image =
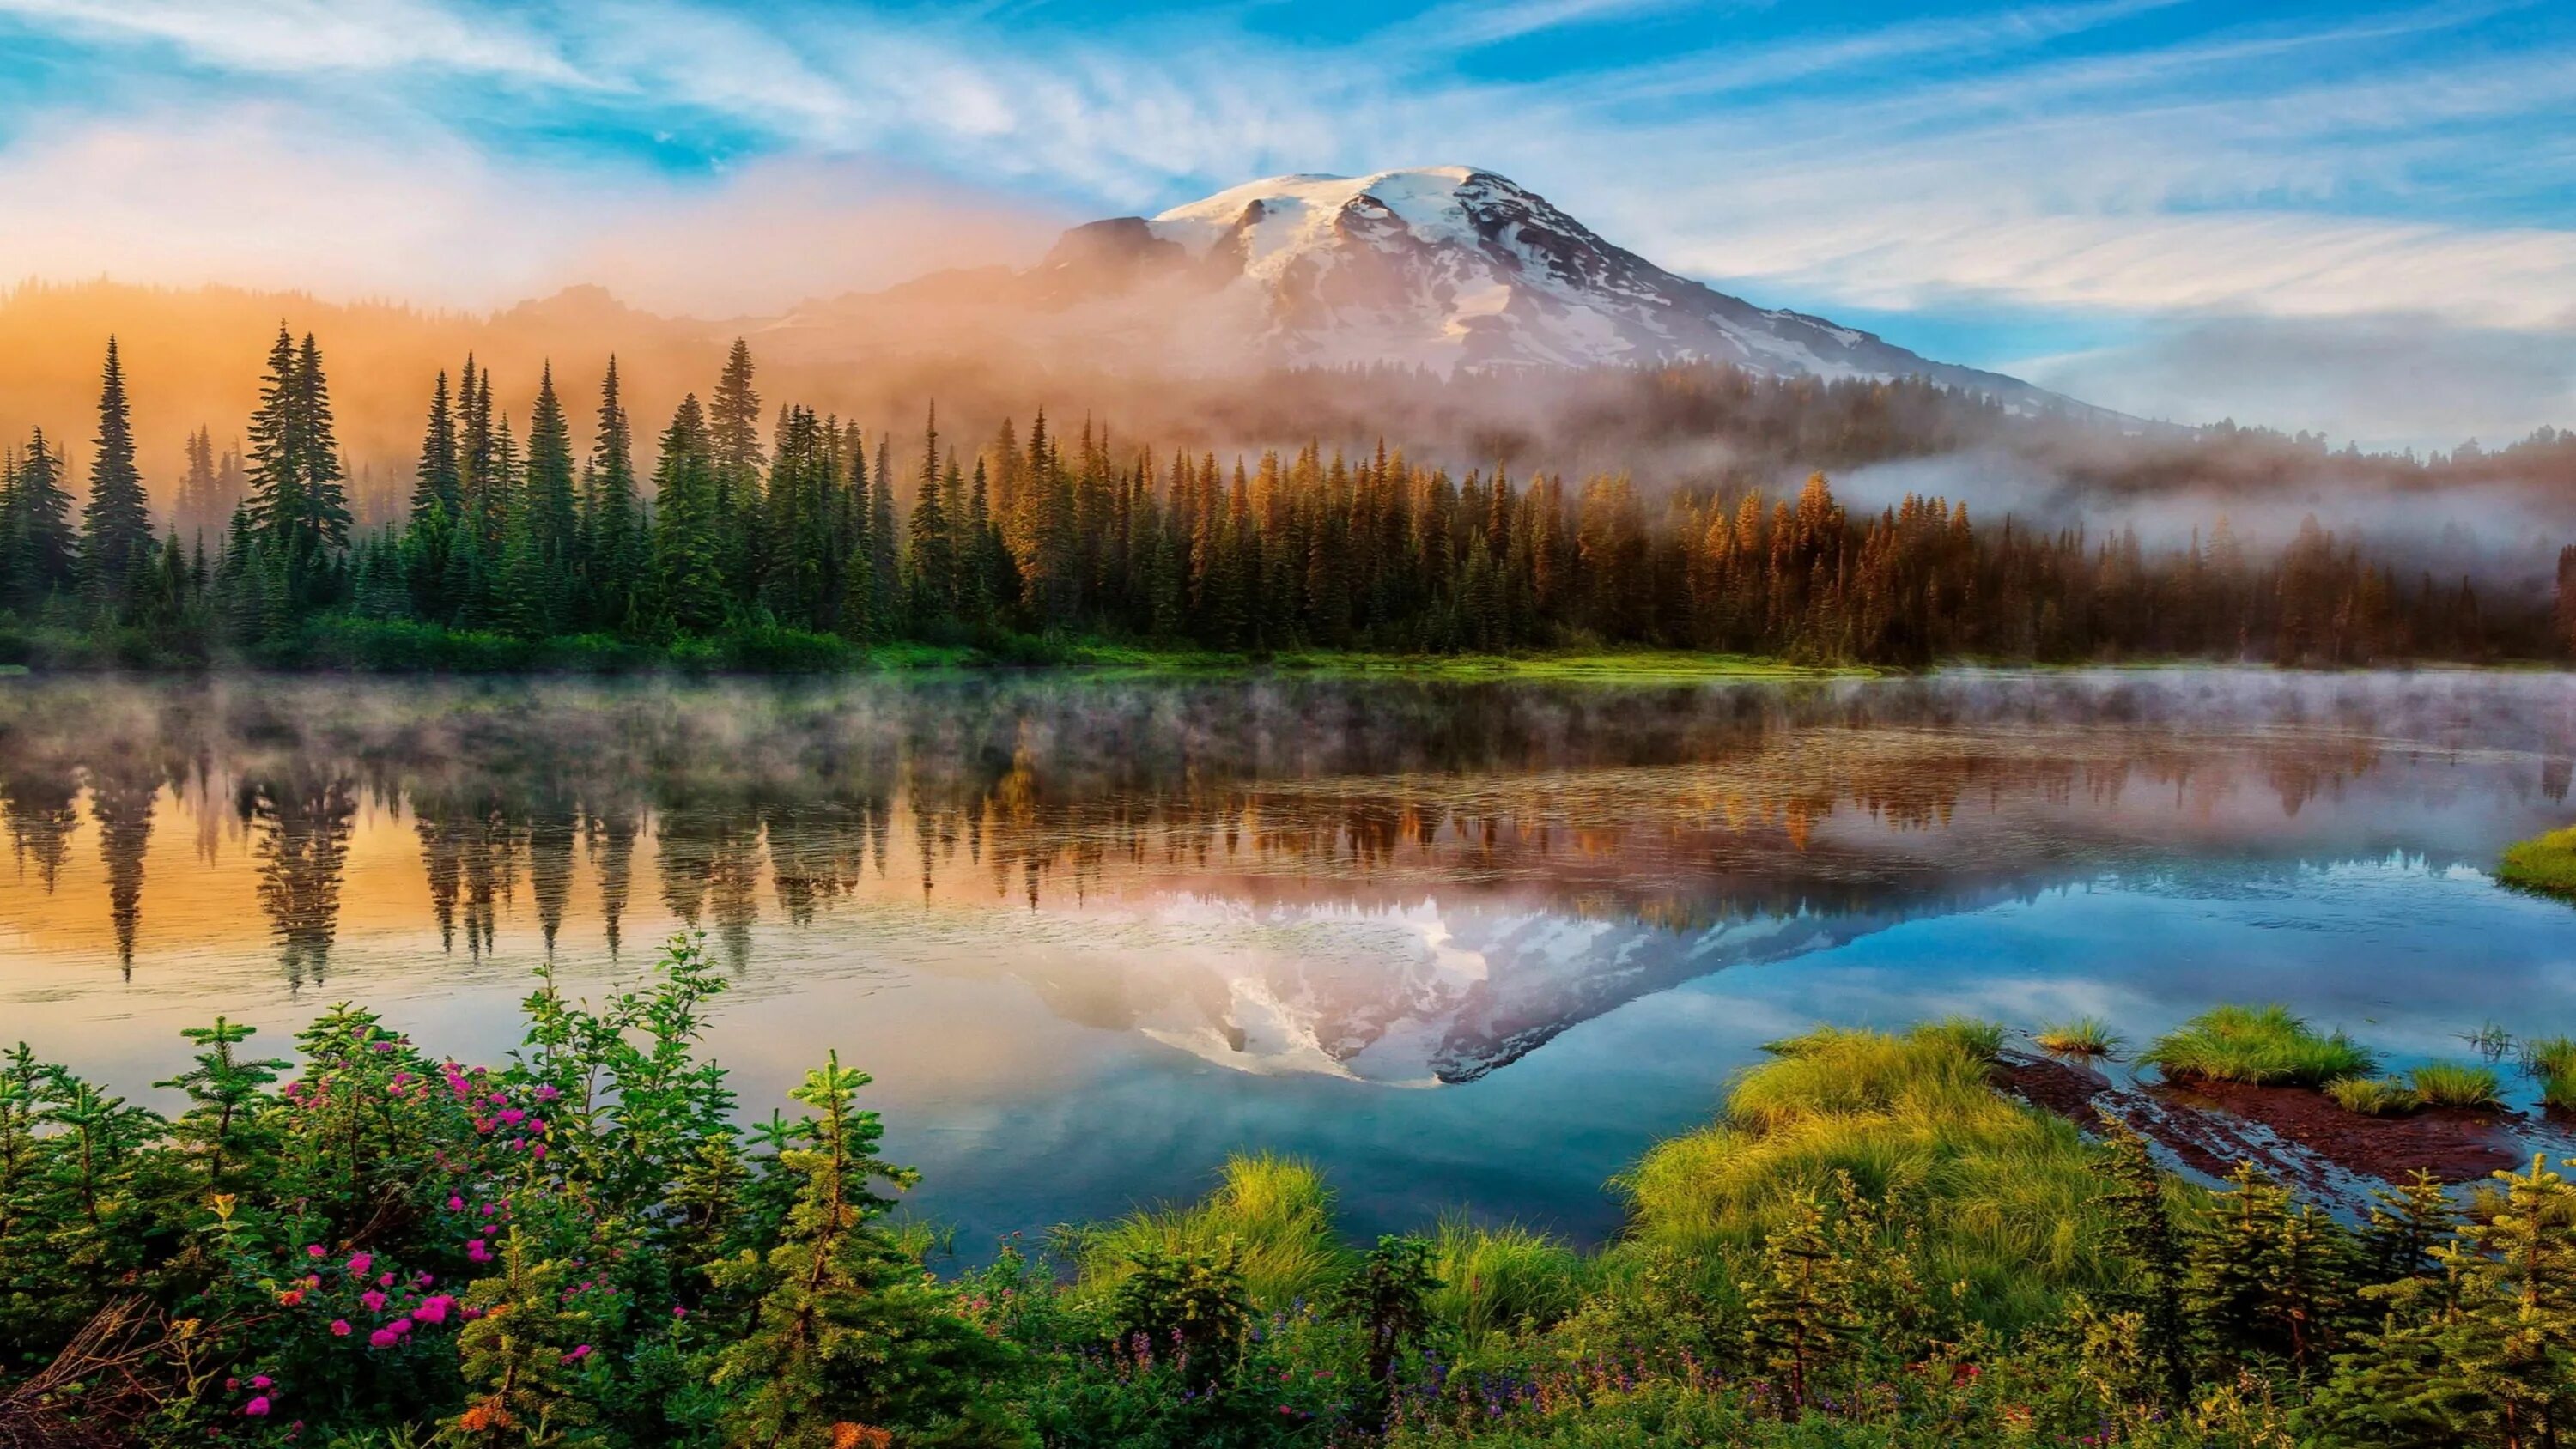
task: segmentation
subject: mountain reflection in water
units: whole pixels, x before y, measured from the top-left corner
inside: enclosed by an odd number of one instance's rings
[[[436,1002],[523,988],[527,968],[632,972],[674,927],[698,927],[785,1034],[852,1008],[824,984],[864,978],[873,1016],[923,1038],[921,1080],[964,1080],[981,1030],[1004,1078],[1071,1049],[1050,1028],[957,1023],[957,1012],[1008,1017],[999,982],[1061,1023],[1245,1078],[1315,1077],[1422,1085],[1476,1082],[1622,1005],[1740,966],[1826,956],[1880,932],[2099,886],[2170,900],[2305,899],[2319,870],[2392,862],[2435,879],[2563,819],[2576,736],[2576,682],[2557,674],[2307,675],[2181,670],[1625,689],[1272,679],[1138,684],[1037,675],[787,684],[352,681],[303,678],[0,681],[0,808],[16,870],[0,882],[0,1009],[74,1039],[38,1047],[156,1063],[175,1015],[265,999],[281,1021],[297,993]],[[2070,980],[2092,970],[2099,940],[2033,947]]]

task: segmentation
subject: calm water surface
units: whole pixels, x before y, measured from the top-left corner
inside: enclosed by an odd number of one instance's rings
[[[891,1155],[926,1170],[918,1210],[956,1224],[969,1254],[997,1235],[1196,1193],[1231,1149],[1305,1153],[1330,1169],[1355,1233],[1420,1226],[1453,1209],[1597,1238],[1619,1217],[1603,1183],[1656,1138],[1699,1122],[1761,1042],[1819,1021],[1892,1024],[1958,1010],[2022,1024],[2093,1011],[2139,1037],[2219,1000],[2282,999],[2405,1062],[2464,1052],[2457,1035],[2485,1023],[2576,1033],[2576,911],[2499,889],[2485,872],[2503,844],[2567,821],[2576,678],[2552,674],[2297,675],[2165,671],[1636,689],[1273,681],[1151,684],[1036,678],[776,685],[0,680],[0,1032],[141,1097],[185,1060],[178,1030],[224,1011],[280,1041],[330,1001],[362,1000],[433,1049],[490,1058],[515,1039],[515,1003],[547,960],[576,994],[635,973],[674,929],[698,928],[734,976],[712,1042],[760,1114],[829,1047],[874,1072]]]

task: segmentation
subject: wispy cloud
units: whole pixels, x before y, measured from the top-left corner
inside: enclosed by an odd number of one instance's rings
[[[219,115],[255,106],[271,151],[243,144],[235,170],[360,155],[399,158],[413,180],[400,202],[426,254],[450,294],[495,296],[585,249],[675,199],[707,194],[706,175],[812,163],[814,185],[887,167],[944,176],[954,192],[1035,197],[1064,214],[1147,211],[1264,173],[1466,160],[1511,171],[1628,246],[1772,301],[1890,313],[1992,302],[2082,319],[2236,315],[2323,319],[2409,311],[2475,330],[2576,328],[2576,17],[2548,4],[2390,5],[2269,17],[2220,0],[2082,0],[1889,8],[1881,23],[1819,26],[1796,7],[1661,0],[1455,0],[1337,29],[1321,18],[1280,40],[1275,7],[1096,16],[1049,5],[926,12],[664,0],[516,8],[474,0],[0,0],[0,23],[71,49],[62,84],[182,73]],[[116,116],[23,92],[0,109],[0,273],[54,266],[43,238],[80,230],[70,197],[152,231],[153,193],[65,185],[102,148],[202,157],[177,113]],[[441,211],[478,226],[494,186],[544,198],[506,239],[447,252]],[[745,231],[743,254],[805,252],[777,283],[807,287],[830,261],[799,237]],[[271,265],[331,267],[281,235]],[[176,245],[148,264],[183,268]]]

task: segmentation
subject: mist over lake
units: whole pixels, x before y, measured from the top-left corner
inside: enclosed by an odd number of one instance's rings
[[[423,1038],[494,1056],[516,1041],[516,1005],[549,962],[573,995],[638,975],[672,931],[700,930],[738,986],[719,1006],[712,1044],[750,1104],[771,1101],[830,1045],[874,1074],[891,1155],[926,1170],[913,1210],[959,1227],[959,1247],[1200,1190],[1230,1150],[1280,1149],[1325,1165],[1361,1234],[1458,1211],[1603,1238],[1621,1215],[1603,1184],[1655,1140],[1706,1120],[1730,1074],[1814,1021],[1895,1025],[1958,1011],[2019,1025],[2091,1011],[2146,1033],[2221,1000],[2279,1000],[2405,1060],[2443,1054],[2479,1024],[2575,1016],[2576,916],[2489,879],[2500,847],[2562,820],[2576,742],[2576,683],[2557,673],[2298,674],[2197,668],[1623,688],[1265,678],[1139,683],[1040,674],[768,684],[17,679],[0,688],[0,809],[12,855],[0,887],[0,1030],[142,1099],[184,1059],[178,1031],[223,1011],[281,1040],[329,1002],[360,999]]]

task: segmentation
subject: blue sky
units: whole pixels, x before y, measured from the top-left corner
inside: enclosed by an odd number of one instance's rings
[[[2576,4],[2332,4],[2098,0],[2013,5],[1555,0],[1414,6],[1362,3],[839,5],[646,0],[555,6],[445,0],[0,0],[0,274],[231,281],[483,307],[591,279],[649,306],[735,315],[957,262],[1026,258],[1067,220],[1162,208],[1264,174],[1465,162],[1505,171],[1628,247],[1752,298],[1870,327],[1930,355],[2020,372],[2119,408],[2198,421],[2227,414],[2388,443],[2498,436],[2576,419]]]

